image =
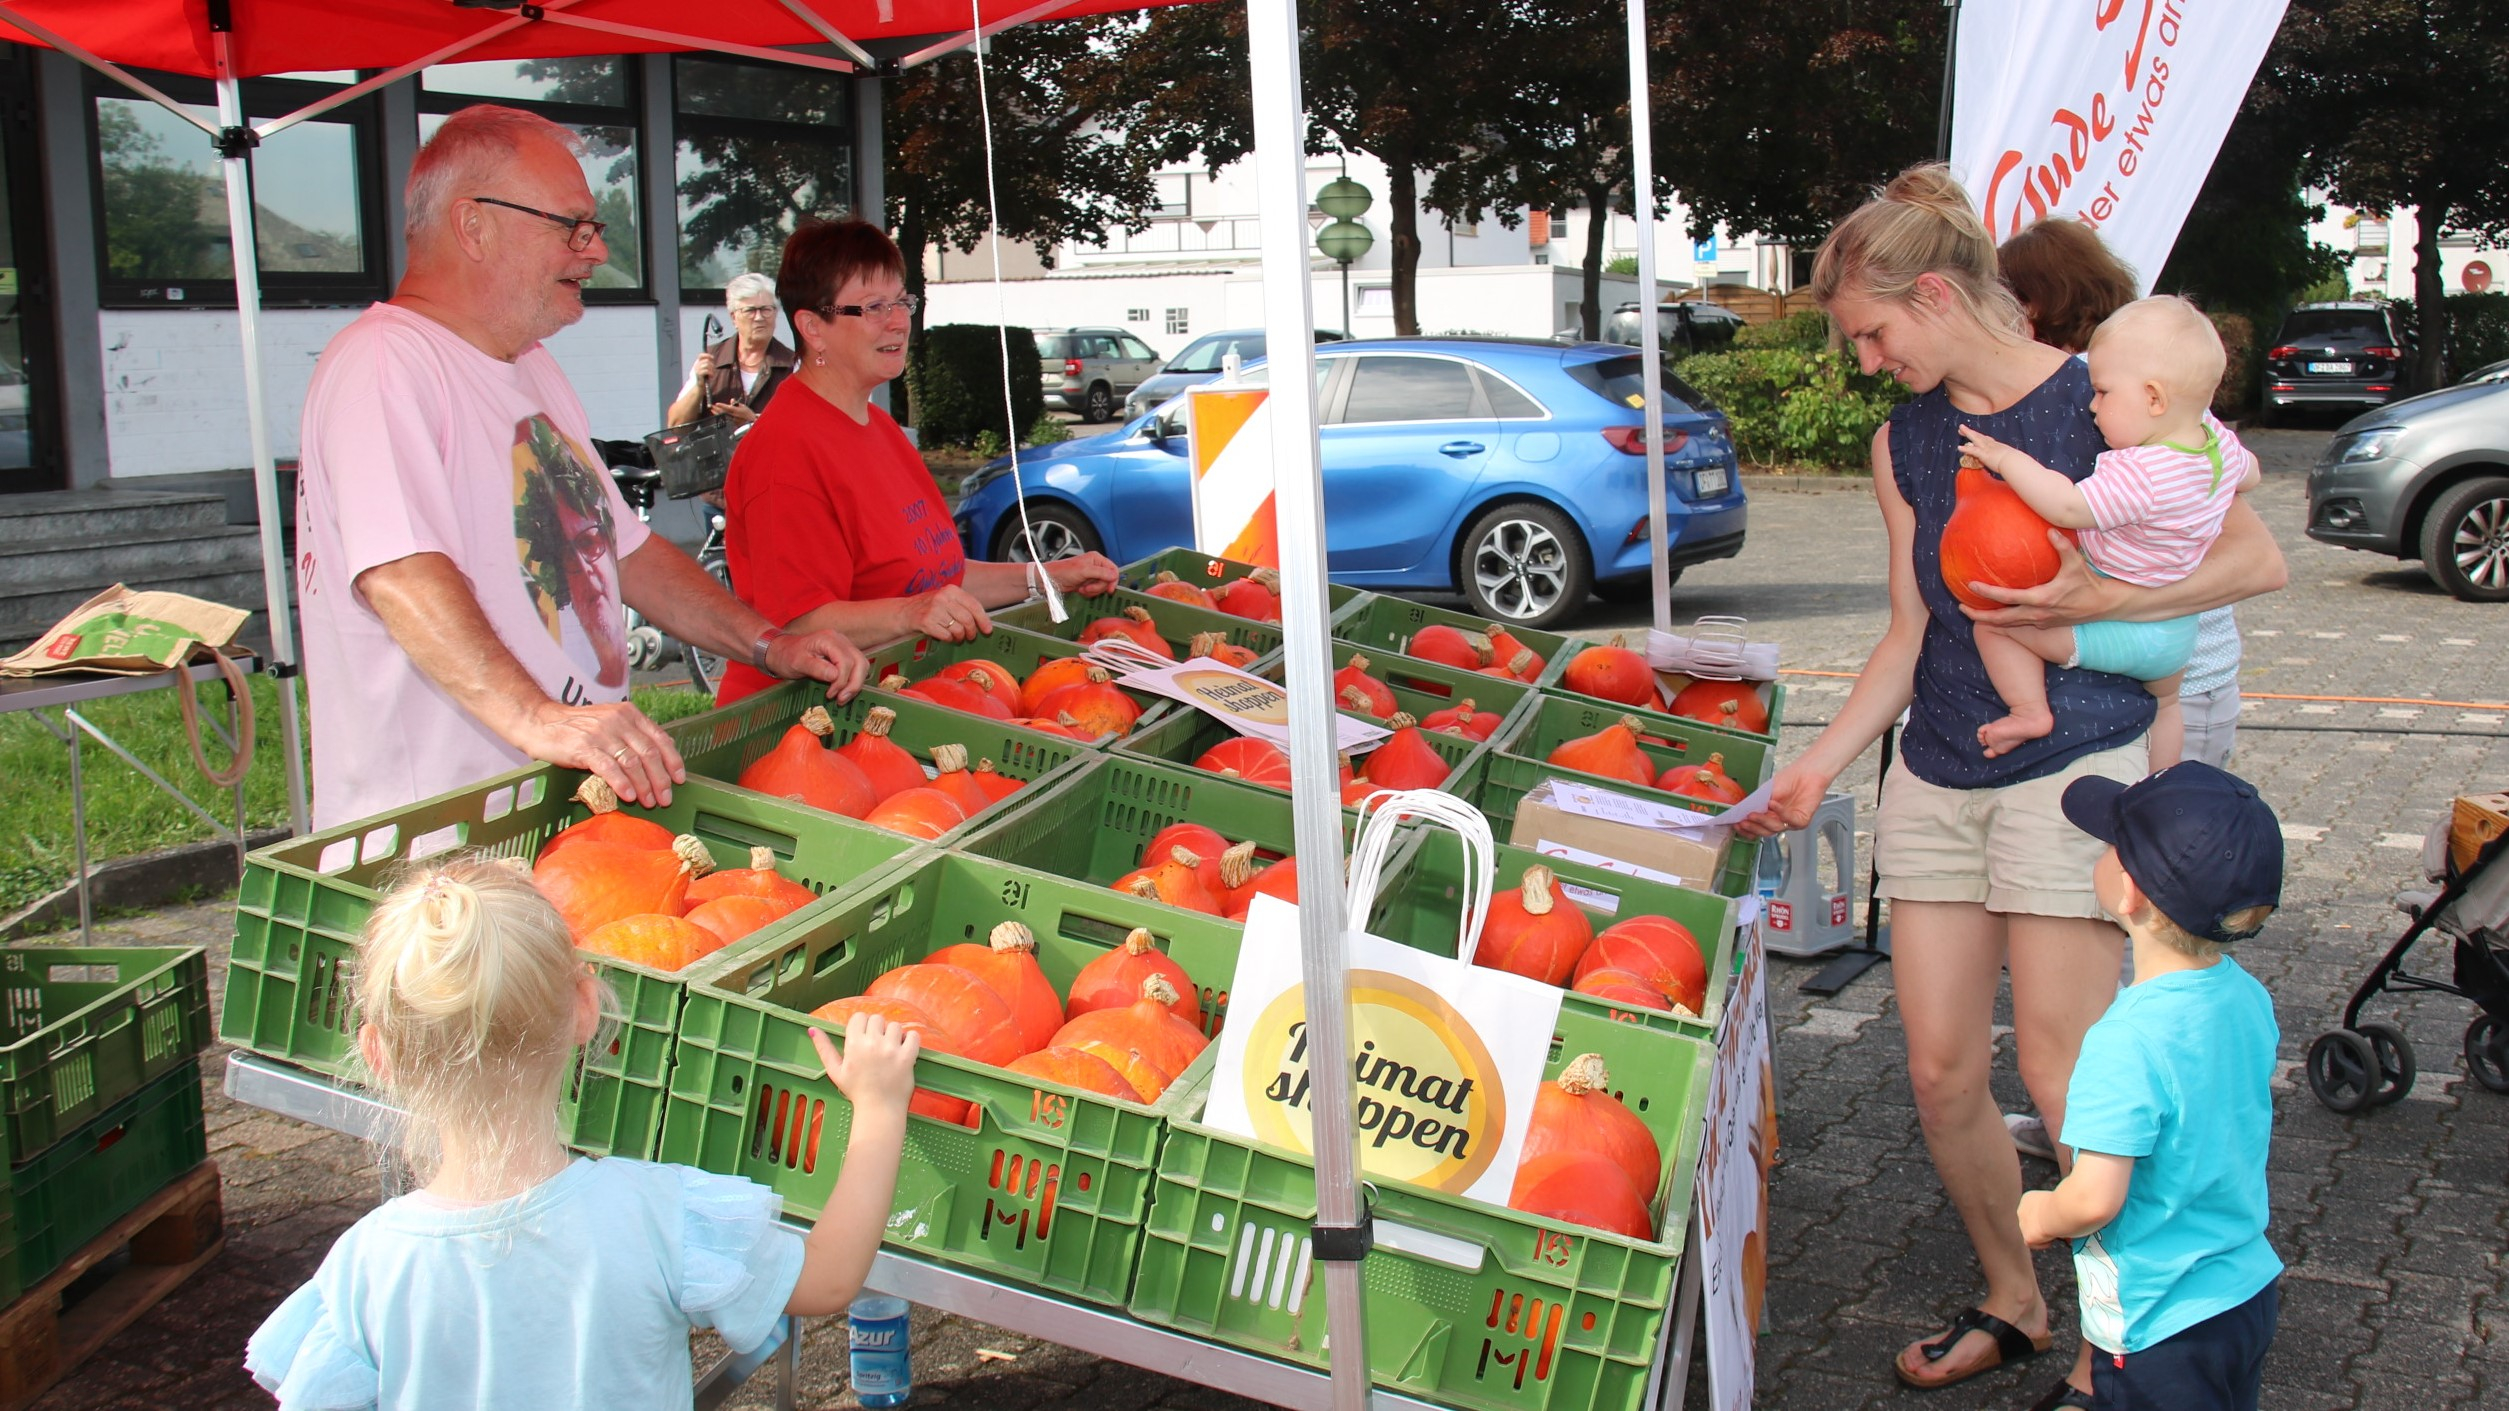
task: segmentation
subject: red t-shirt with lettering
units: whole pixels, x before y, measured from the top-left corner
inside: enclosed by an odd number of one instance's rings
[[[943,495],[920,456],[886,411],[875,405],[859,424],[797,377],[784,386],[742,440],[730,467],[726,488],[726,553],[736,595],[781,626],[829,603],[912,596],[962,581],[965,559]],[[718,691],[718,702],[728,704],[774,683],[745,663],[732,663]]]

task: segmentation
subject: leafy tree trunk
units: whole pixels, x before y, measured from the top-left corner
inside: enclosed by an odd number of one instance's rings
[[[924,301],[927,286],[925,256],[929,236],[919,202],[909,197],[898,202],[899,220],[897,240],[903,259],[903,280],[906,294],[917,301],[917,307],[910,316],[910,350],[921,342],[927,322]],[[902,425],[914,425],[908,378],[900,377],[890,385],[893,416]]]
[[[2417,323],[2418,354],[2412,386],[2415,391],[2429,391],[2444,385],[2448,326],[2440,247],[2440,228],[2448,208],[2443,200],[2426,197],[2418,203],[2414,285]]]
[[[1418,231],[1418,175],[1408,155],[1392,156],[1380,153],[1387,161],[1391,215],[1389,223],[1394,314],[1397,336],[1416,336],[1419,332],[1416,283],[1422,246]]]
[[[1608,186],[1588,186],[1583,193],[1588,215],[1585,252],[1581,273],[1581,297],[1580,318],[1583,338],[1588,341],[1599,341],[1601,328],[1600,281],[1608,232],[1610,191]]]

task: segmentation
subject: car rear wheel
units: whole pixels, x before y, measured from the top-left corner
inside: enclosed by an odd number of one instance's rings
[[[1501,623],[1548,629],[1584,603],[1593,584],[1590,558],[1581,532],[1564,514],[1548,505],[1521,503],[1499,506],[1478,517],[1466,530],[1459,560],[1458,586],[1476,614]]]
[[[1087,390],[1080,415],[1083,422],[1094,423],[1107,421],[1113,416],[1117,405],[1110,387],[1104,383],[1093,383]]]
[[[2509,602],[2509,478],[2486,477],[2462,483],[2443,494],[2422,522],[2421,555],[2427,574],[2441,587],[2462,601]]]
[[[1035,546],[1021,530],[1019,515],[1015,507],[1005,516],[991,555],[997,561],[1021,562],[1048,561],[1102,551],[1103,540],[1084,514],[1075,509],[1056,504],[1032,504],[1027,515]]]

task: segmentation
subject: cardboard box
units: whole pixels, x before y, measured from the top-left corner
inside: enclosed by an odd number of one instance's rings
[[[1542,782],[1519,802],[1508,842],[1550,856],[1696,890],[1712,893],[1731,841],[1731,829],[1685,808],[1567,780],[1552,779]]]
[[[2509,830],[2509,791],[2477,795],[2460,796],[2454,799],[2449,837],[2449,855],[2452,868],[2460,873],[2470,867],[2480,849]]]

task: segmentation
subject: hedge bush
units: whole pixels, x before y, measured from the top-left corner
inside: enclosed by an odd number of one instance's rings
[[[2244,413],[2255,405],[2255,396],[2262,372],[2263,357],[2253,322],[2242,313],[2212,312],[2207,314],[2223,345],[2225,356],[2224,372],[2212,398],[2211,409],[2216,417],[2227,420]]]
[[[2457,377],[2498,360],[2509,359],[2509,293],[2451,293],[2442,299],[2447,325],[2449,367]],[[2419,333],[2419,322],[2415,302],[2409,299],[2392,300],[2393,315],[2407,332]]]
[[[1817,308],[1802,310],[1763,324],[1748,326],[1738,332],[1733,345],[1738,349],[1793,349],[1816,353],[1829,347],[1830,321],[1825,313]]]
[[[1739,457],[1755,465],[1804,464],[1835,469],[1862,469],[1868,465],[1870,440],[1892,408],[1909,395],[1894,378],[1863,375],[1849,354],[1826,348],[1826,324],[1814,346],[1765,346],[1691,357],[1678,363],[1677,374],[1728,417]],[[1783,330],[1769,337],[1803,338],[1806,315],[1795,315],[1762,328]]]
[[[921,445],[972,445],[980,433],[991,432],[997,445],[1008,444],[1011,426],[1033,427],[1045,413],[1036,340],[1029,328],[1007,328],[1012,420],[1004,419],[1002,344],[993,325],[952,325],[928,327],[912,347],[907,372],[910,396]]]

